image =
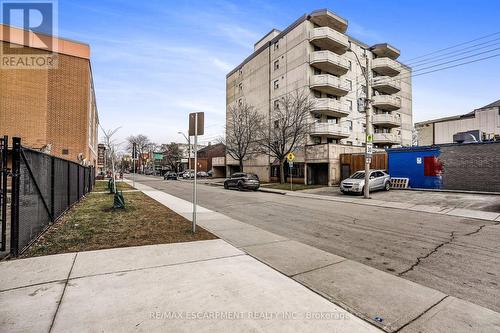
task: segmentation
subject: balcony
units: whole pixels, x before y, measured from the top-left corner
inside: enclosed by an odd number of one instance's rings
[[[383,44],[379,44],[373,45],[370,49],[371,51],[379,57],[387,57],[392,59],[396,59],[400,56],[400,51],[398,49],[391,45],[386,43],[381,43]]]
[[[351,132],[349,128],[339,124],[329,123],[314,123],[311,125],[310,136],[324,136],[332,138],[337,138],[337,139],[349,137]]]
[[[401,89],[401,84],[399,80],[398,79],[387,76],[379,76],[373,78],[372,88],[380,92],[388,94],[393,94],[399,92]]]
[[[399,74],[402,67],[401,64],[396,61],[386,57],[387,58],[377,58],[372,61],[372,70],[378,74],[380,75],[393,77]]]
[[[328,27],[322,27],[318,28],[315,28],[311,31],[310,36],[310,42],[314,45],[326,50],[329,50],[341,55],[347,51],[349,45],[347,36],[343,34]]]
[[[401,100],[399,97],[388,95],[377,95],[373,96],[373,101],[372,105],[377,108],[383,110],[389,111],[393,111],[401,108]]]
[[[319,75],[312,75],[310,87],[313,89],[329,94],[336,96],[344,96],[348,94],[351,88],[345,79],[341,79],[329,74],[323,74]]]
[[[305,151],[305,158],[306,162],[329,162],[329,144],[316,144],[314,145],[307,145]]]
[[[401,118],[396,115],[392,114],[375,114],[372,121],[374,125],[378,126],[391,127],[397,127],[401,126]]]
[[[342,33],[346,32],[348,23],[347,20],[325,9],[320,10],[316,10],[310,14],[310,21],[315,24],[319,26],[326,26],[334,29]]]
[[[314,101],[314,105],[312,111],[313,113],[322,114],[329,116],[338,117],[344,117],[350,114],[349,106],[343,101],[330,98],[315,98]]]
[[[395,144],[400,144],[401,142],[401,136],[393,133],[374,133],[373,136],[373,143],[376,144],[386,144],[390,145]]]
[[[347,59],[343,58],[336,54],[330,51],[316,51],[310,54],[310,64],[314,67],[326,72],[336,75],[343,75],[347,73],[349,69]]]

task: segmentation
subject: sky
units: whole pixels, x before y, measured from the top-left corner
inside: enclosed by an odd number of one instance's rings
[[[144,134],[156,143],[183,142],[184,138],[178,132],[187,130],[189,112],[205,111],[205,135],[200,139],[202,143],[214,142],[224,133],[225,113],[225,78],[227,73],[253,52],[253,44],[274,27],[281,31],[302,15],[317,9],[327,8],[348,20],[348,34],[370,45],[387,41],[401,50],[400,60],[411,59],[447,47],[500,31],[498,24],[500,1],[484,0],[407,0],[403,1],[385,0],[292,1],[252,0],[240,1],[216,0],[212,1],[152,0],[145,1],[111,0],[90,0],[82,1],[58,0],[58,36],[88,43],[91,47],[91,58],[100,122],[106,130],[122,126],[115,136],[122,141],[129,135]],[[414,122],[469,112],[500,98],[500,57],[480,62],[413,78],[413,110]],[[485,54],[492,55],[499,51]]]

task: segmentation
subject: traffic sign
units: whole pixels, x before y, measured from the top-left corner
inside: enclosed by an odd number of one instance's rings
[[[293,161],[295,159],[295,155],[291,152],[287,154],[287,157],[288,161]]]
[[[370,134],[366,136],[366,142],[369,143],[373,142],[373,134]]]
[[[366,153],[367,157],[371,157],[373,153],[373,144],[370,142],[366,144]]]

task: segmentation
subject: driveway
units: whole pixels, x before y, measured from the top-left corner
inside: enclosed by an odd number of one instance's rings
[[[392,190],[387,192],[383,191],[372,192],[370,196],[374,199],[395,202],[407,203],[421,205],[440,206],[444,208],[456,208],[467,209],[500,213],[500,195],[473,194],[467,193],[444,192],[409,190]],[[302,191],[300,192],[322,195],[326,195],[336,197],[346,197],[346,195],[342,194],[338,187],[324,187]]]

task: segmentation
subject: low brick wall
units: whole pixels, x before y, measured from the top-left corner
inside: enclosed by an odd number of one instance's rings
[[[500,142],[492,142],[490,143],[460,144],[441,145],[439,160],[443,163],[442,185],[442,189],[500,192]]]

